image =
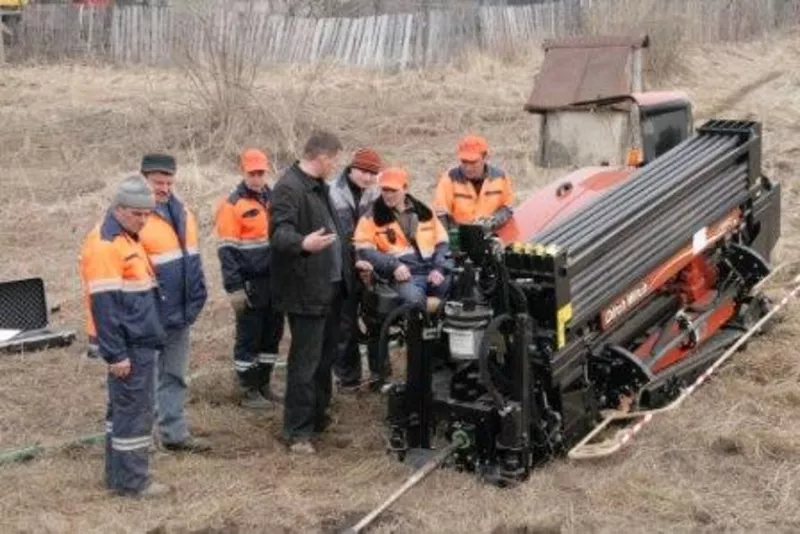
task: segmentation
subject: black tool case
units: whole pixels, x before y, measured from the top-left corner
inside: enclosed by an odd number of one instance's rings
[[[0,336],[0,352],[27,352],[71,345],[76,337],[75,331],[67,329],[52,329],[49,325],[44,283],[41,278],[30,278],[0,282],[0,331],[20,331],[7,339],[8,332],[3,332]]]

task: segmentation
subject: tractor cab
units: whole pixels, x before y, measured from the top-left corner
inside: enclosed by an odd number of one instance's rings
[[[692,105],[687,95],[678,91],[649,91],[644,89],[643,52],[649,45],[649,37],[591,37],[550,40],[544,42],[545,57],[524,110],[536,115],[539,133],[536,158],[538,166],[568,169],[565,174],[540,189],[538,193],[515,206],[514,215],[496,234],[505,242],[524,241],[595,201],[629,178],[637,168],[647,165],[689,137],[693,130]]]
[[[692,132],[692,109],[690,101],[684,93],[678,92],[646,92],[631,95],[633,106],[632,113],[637,113],[639,126],[636,132],[638,136],[632,148],[641,147],[641,159],[640,164],[651,162],[690,136]]]
[[[644,50],[649,46],[648,36],[636,37],[597,37],[550,40],[544,42],[545,57],[525,109],[538,116],[539,144],[537,150],[537,163],[542,167],[637,166],[647,164],[688,137],[692,130],[692,105],[687,95],[677,91],[645,91],[642,66]]]

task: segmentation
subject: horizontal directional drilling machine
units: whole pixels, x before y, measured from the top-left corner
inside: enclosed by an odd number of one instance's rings
[[[780,234],[780,187],[762,174],[762,130],[758,121],[709,120],[693,132],[690,105],[684,98],[636,107],[641,140],[651,147],[637,152],[646,155],[629,165],[585,167],[541,188],[516,208],[512,220],[494,234],[472,224],[458,227],[451,241],[455,263],[452,293],[434,313],[410,307],[405,310],[407,354],[406,377],[385,386],[389,448],[403,461],[420,461],[442,446],[453,448],[447,464],[503,486],[524,480],[538,464],[565,455],[603,421],[605,413],[646,412],[669,405],[771,309],[759,285],[771,272],[771,255]],[[666,120],[663,113],[678,113]]]

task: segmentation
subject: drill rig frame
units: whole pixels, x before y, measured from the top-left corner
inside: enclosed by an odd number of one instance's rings
[[[639,413],[664,407],[674,400],[771,309],[769,300],[755,288],[771,273],[769,259],[780,232],[780,187],[761,174],[761,126],[758,122],[712,120],[665,154],[641,168],[631,168],[588,203],[567,206],[557,217],[527,228],[506,228],[492,236],[476,225],[459,227],[452,294],[435,315],[413,307],[407,311],[407,373],[404,381],[386,385],[390,449],[401,459],[413,460],[434,451],[436,437],[456,446],[448,464],[502,486],[525,480],[536,466],[565,454],[603,424],[606,411]],[[558,201],[563,183],[540,191],[522,207]]]

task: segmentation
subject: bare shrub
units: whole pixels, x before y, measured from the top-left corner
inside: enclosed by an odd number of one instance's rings
[[[645,61],[643,67],[645,79],[657,84],[662,83],[684,71],[681,59],[686,51],[688,15],[679,9],[681,3],[670,3],[657,0],[609,0],[594,2],[585,15],[585,33],[589,35],[638,35],[647,34],[650,38],[650,45],[644,55]]]
[[[190,89],[199,100],[206,114],[208,141],[225,146],[243,118],[242,111],[250,106],[260,63],[260,55],[254,46],[247,46],[252,43],[254,2],[247,3],[242,11],[224,10],[218,3],[211,1],[198,1],[182,5],[179,10],[180,15],[175,19],[182,21],[176,42],[176,51],[177,64],[190,83]]]
[[[214,152],[221,156],[233,156],[240,150],[243,143],[270,145],[275,153],[288,155],[296,150],[296,139],[311,127],[305,127],[306,103],[317,82],[329,67],[323,62],[307,68],[271,66],[270,76],[286,76],[296,81],[289,90],[280,91],[266,87],[259,87],[259,76],[264,70],[263,58],[266,52],[264,48],[269,36],[259,34],[258,18],[253,16],[257,8],[257,1],[240,2],[238,10],[226,10],[213,0],[201,0],[188,3],[182,7],[183,25],[176,40],[176,62],[189,83],[189,90],[194,97],[204,119],[202,127],[192,132],[186,143],[199,152]]]

